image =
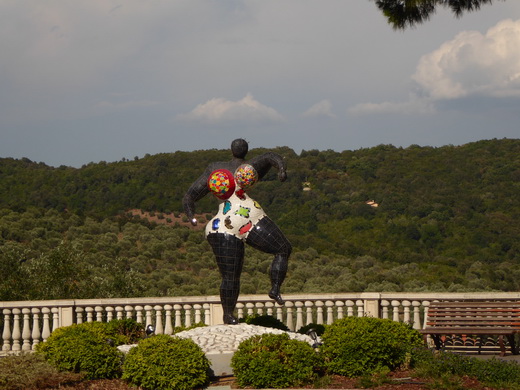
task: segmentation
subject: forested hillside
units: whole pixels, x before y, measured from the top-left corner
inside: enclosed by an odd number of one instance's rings
[[[273,171],[251,190],[251,194],[286,233],[295,247],[283,292],[408,291],[460,291],[491,290],[518,291],[520,287],[520,140],[503,139],[476,142],[461,146],[397,148],[389,145],[344,152],[309,150],[298,154],[286,147],[275,149],[288,160],[288,180],[281,184]],[[201,232],[182,224],[182,195],[210,161],[230,159],[228,150],[207,150],[156,155],[110,163],[91,163],[80,168],[52,167],[25,159],[0,158],[0,300],[44,298],[217,294],[220,280],[212,254]],[[271,257],[252,250],[247,250],[241,293],[265,293],[268,289],[267,271]],[[216,210],[218,202],[208,196],[196,205],[202,218]],[[151,212],[157,223],[132,215],[130,209]],[[254,149],[248,158],[266,150]]]

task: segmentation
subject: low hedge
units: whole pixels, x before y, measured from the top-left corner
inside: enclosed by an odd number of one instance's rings
[[[318,355],[308,343],[290,339],[288,335],[284,334],[266,334],[254,336],[240,343],[237,350],[232,358],[231,365],[239,385],[243,387],[264,388],[281,388],[304,385],[316,380],[321,368],[321,361]]]
[[[384,319],[368,317],[348,317],[336,321],[326,328],[321,338],[323,344],[320,349],[328,372],[348,377],[354,377],[386,370],[393,370],[411,361],[415,349],[424,347],[422,336],[408,325],[388,319]]]
[[[87,379],[105,379],[118,378],[121,374],[121,364],[123,356],[114,345],[106,336],[97,325],[92,325],[88,324],[72,325],[67,327],[59,328],[52,333],[46,341],[37,345],[36,350],[48,361],[60,370],[78,373],[84,373]]]
[[[193,340],[160,334],[141,341],[138,346],[131,349],[127,355],[123,365],[123,373],[122,378],[137,386],[141,386],[145,389],[162,390],[188,390],[202,386],[208,382],[210,364],[203,351]]]

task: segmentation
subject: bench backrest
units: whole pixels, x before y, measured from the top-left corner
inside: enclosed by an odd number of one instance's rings
[[[427,327],[473,327],[477,328],[488,327],[506,327],[520,329],[520,302],[504,302],[468,301],[466,302],[432,302],[429,307],[428,311],[427,322]]]

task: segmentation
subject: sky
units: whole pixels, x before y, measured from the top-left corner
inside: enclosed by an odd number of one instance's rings
[[[484,139],[520,138],[520,0],[496,1],[458,19],[447,10],[440,7],[428,22],[404,31],[393,30],[372,0],[45,0],[1,0],[0,5],[0,157],[25,158],[50,165],[80,167],[91,162],[113,162],[151,154],[208,149],[227,149],[234,138],[245,138],[252,148],[286,146],[299,153],[303,150],[355,150],[388,143],[398,147],[459,145]]]

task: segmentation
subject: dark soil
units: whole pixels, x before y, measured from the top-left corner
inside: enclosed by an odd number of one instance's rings
[[[399,371],[391,374],[379,383],[366,384],[360,383],[360,379],[351,379],[339,376],[332,376],[316,384],[300,387],[298,389],[357,389],[366,388],[374,390],[428,390],[432,389],[432,380],[414,377],[413,372],[407,371]],[[130,385],[124,381],[120,380],[93,380],[89,381],[84,381],[74,385],[60,386],[59,390],[138,390],[141,389]],[[458,383],[458,388],[463,388],[469,390],[495,390],[492,388],[483,386],[477,381],[470,378],[462,378]],[[228,386],[232,389],[239,389],[235,377],[230,376],[228,377],[222,377],[213,379],[208,387]]]

